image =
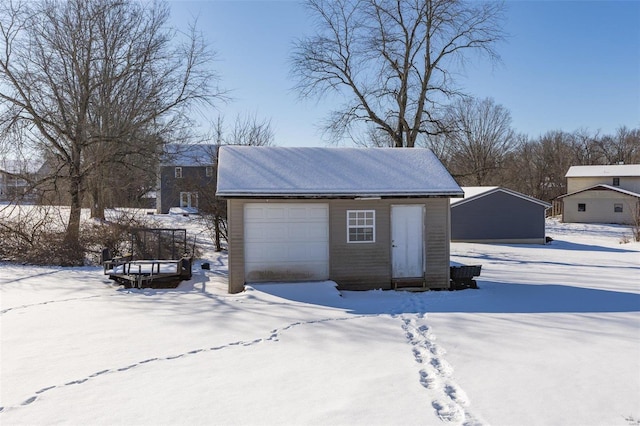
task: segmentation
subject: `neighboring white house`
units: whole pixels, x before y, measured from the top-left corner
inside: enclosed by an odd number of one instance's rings
[[[558,198],[563,202],[563,222],[600,223],[611,223],[630,224],[635,223],[638,217],[640,206],[640,163],[630,165],[612,165],[572,166],[565,176],[567,180],[567,193]]]

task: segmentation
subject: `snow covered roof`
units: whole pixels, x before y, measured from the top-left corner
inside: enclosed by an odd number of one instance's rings
[[[503,192],[510,195],[518,197],[530,202],[541,205],[547,208],[551,207],[551,204],[543,201],[509,189],[496,186],[478,186],[468,187],[466,186],[461,188],[464,192],[464,198],[456,199],[451,199],[451,206],[453,207],[488,195],[497,192]]]
[[[301,148],[279,147],[225,146],[220,149],[217,195],[227,197],[250,197],[254,196],[285,197],[377,197],[396,196],[417,197],[442,196],[461,197],[463,193],[460,187],[431,150],[417,148],[409,149],[387,148]]]
[[[627,165],[600,165],[574,166],[570,167],[565,177],[618,177],[623,176],[627,177],[634,176],[640,176],[640,164],[629,164]]]
[[[167,144],[163,153],[162,166],[209,166],[214,164],[218,147],[218,145],[212,144]]]
[[[559,196],[558,198],[562,198],[574,195],[580,193],[588,191],[597,190],[607,190],[612,191],[631,196],[640,198],[640,193],[638,193],[613,186],[604,184],[599,184],[583,189],[570,193]]]

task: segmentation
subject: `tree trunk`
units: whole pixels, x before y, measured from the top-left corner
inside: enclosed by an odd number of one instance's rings
[[[91,212],[91,218],[93,218],[101,220],[105,220],[105,208],[104,191],[101,183],[97,183],[91,191],[92,195]]]
[[[214,217],[214,223],[215,245],[215,251],[218,252],[222,251],[221,242],[221,237],[220,222],[222,219],[221,215],[215,214]]]
[[[81,182],[80,178],[77,174],[70,178],[69,192],[70,196],[70,213],[65,235],[63,251],[64,255],[61,259],[61,266],[81,265],[83,262],[83,253],[80,247],[80,237],[81,203],[82,199]]]

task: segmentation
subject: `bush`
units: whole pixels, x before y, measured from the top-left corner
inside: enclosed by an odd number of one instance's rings
[[[65,242],[65,221],[60,208],[49,206],[28,206],[6,205],[0,211],[0,260],[38,265],[79,266],[83,264],[99,264],[102,248],[108,248],[114,256],[123,254],[128,249],[129,233],[132,227],[154,226],[147,217],[139,218],[134,212],[114,211],[109,221],[85,221],[81,229],[80,244],[76,246],[71,246]]]
[[[109,220],[103,221],[92,220],[83,224],[81,231],[81,241],[88,263],[93,264],[99,264],[102,250],[106,248],[113,257],[126,255],[130,249],[131,241],[131,231],[135,228],[142,228],[157,227],[156,223],[148,217],[136,215],[135,211],[125,210],[113,210]]]

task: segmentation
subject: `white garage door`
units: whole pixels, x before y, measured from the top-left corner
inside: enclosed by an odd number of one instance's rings
[[[245,232],[245,281],[250,282],[258,282],[284,280],[326,280],[329,275],[329,246],[328,205],[323,203],[247,203],[244,210]]]

